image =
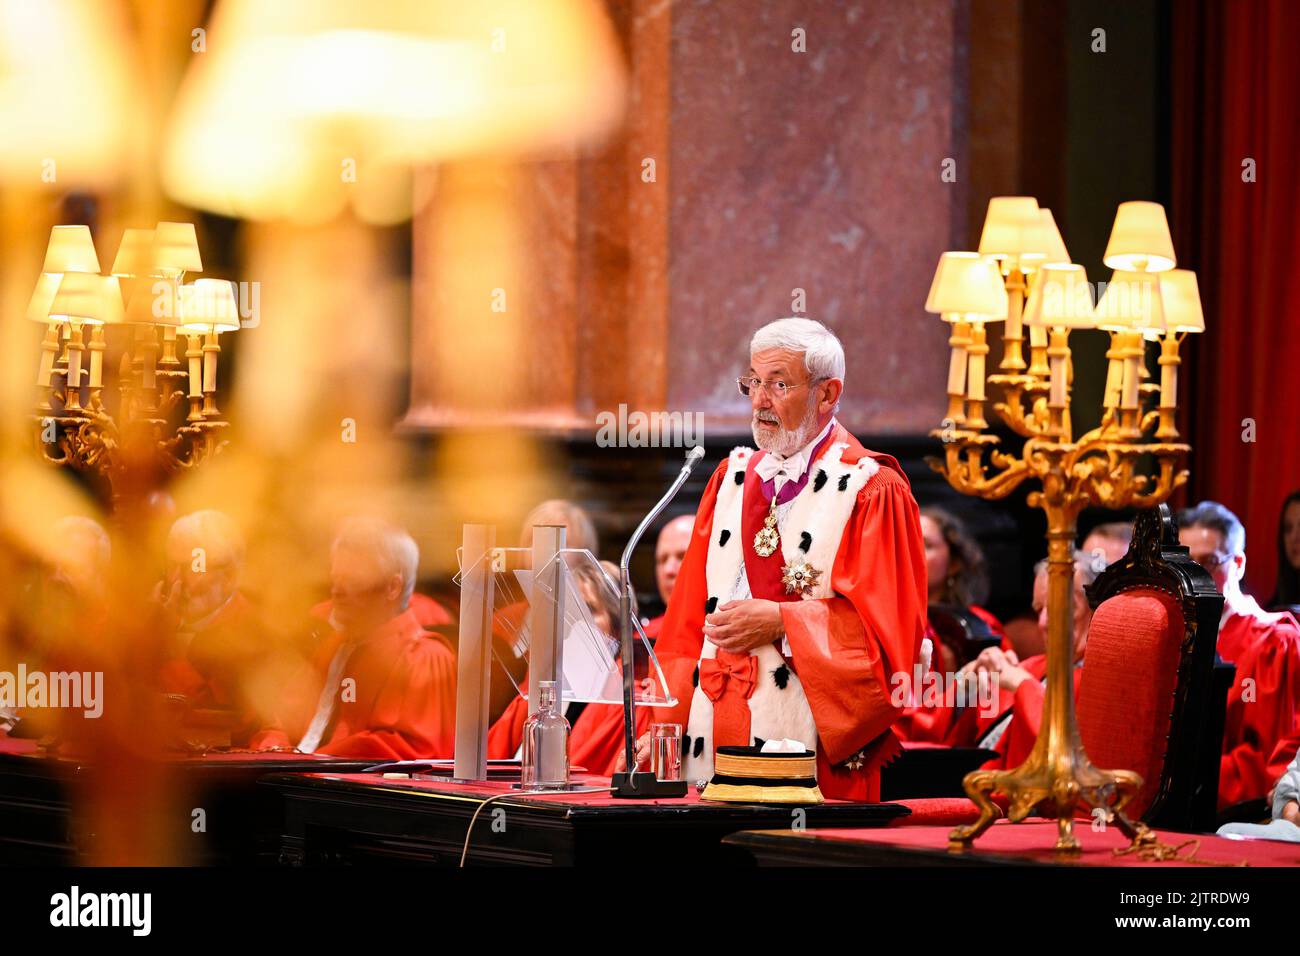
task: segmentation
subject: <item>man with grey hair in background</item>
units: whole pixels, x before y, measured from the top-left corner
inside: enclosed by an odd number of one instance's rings
[[[1283,738],[1300,730],[1300,624],[1289,612],[1266,613],[1241,587],[1246,563],[1244,526],[1228,508],[1214,501],[1204,501],[1177,514],[1180,542],[1211,576],[1225,600],[1216,645],[1219,656],[1237,666],[1234,683],[1227,697],[1218,802],[1221,809],[1236,803],[1264,798],[1277,777],[1270,769],[1270,756]]]
[[[331,601],[327,629],[317,624],[310,671],[285,693],[287,719],[257,735],[254,748],[293,748],[302,752],[384,759],[450,758],[454,745],[456,659],[449,645],[437,635],[425,630],[410,606],[418,567],[418,546],[407,532],[380,519],[354,518],[344,523],[332,542],[330,557]]]
[[[892,457],[866,450],[836,419],[846,377],[844,350],[835,335],[818,321],[788,317],[761,327],[750,340],[748,365],[737,378],[738,391],[749,401],[755,450],[737,447],[718,467],[704,492],[656,647],[679,705],[656,715],[686,725],[683,762],[688,780],[708,779],[717,747],[768,745],[816,752],[816,783],[827,798],[877,800],[880,764],[901,748],[890,728],[902,711],[891,702],[890,675],[913,669],[926,625],[926,569],[918,509],[902,469]]]
[[[1014,651],[993,647],[986,649],[961,671],[985,674],[996,689],[996,703],[986,710],[971,708],[964,711],[945,742],[954,746],[977,744],[982,748],[998,751],[999,757],[985,767],[1013,768],[1023,762],[1032,748],[1041,725],[1046,686],[1047,654],[1035,655],[1020,661]],[[1074,689],[1076,693],[1093,613],[1084,590],[1095,581],[1100,569],[1094,555],[1077,549],[1073,554],[1074,564],[1072,603],[1072,654]],[[1045,558],[1034,569],[1033,604],[1039,631],[1045,645],[1048,626],[1047,601],[1049,572]]]

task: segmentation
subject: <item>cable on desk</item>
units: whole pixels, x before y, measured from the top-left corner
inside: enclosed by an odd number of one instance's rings
[[[482,801],[472,816],[468,826],[459,864],[459,868],[464,868],[472,835],[473,827],[479,815],[488,804],[507,797],[516,797],[536,793],[553,793],[558,791],[538,790],[529,791],[521,790],[516,792],[497,794]],[[599,787],[580,792],[597,792],[603,789]],[[609,787],[607,792],[614,792],[614,787]]]

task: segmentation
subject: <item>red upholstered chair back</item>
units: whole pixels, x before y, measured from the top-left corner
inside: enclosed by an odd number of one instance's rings
[[[1124,810],[1131,820],[1142,817],[1151,805],[1161,785],[1180,666],[1185,628],[1181,602],[1165,590],[1144,586],[1116,594],[1101,603],[1094,613],[1084,656],[1077,699],[1077,712],[1082,742],[1093,764],[1102,769],[1129,769],[1142,775],[1144,787]]]

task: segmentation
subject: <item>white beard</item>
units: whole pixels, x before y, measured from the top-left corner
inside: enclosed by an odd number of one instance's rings
[[[781,428],[775,437],[765,439],[760,437],[758,412],[754,412],[751,427],[756,446],[767,452],[784,458],[794,454],[810,442],[817,434],[817,419],[816,406],[810,402],[805,416],[797,429],[791,430]]]

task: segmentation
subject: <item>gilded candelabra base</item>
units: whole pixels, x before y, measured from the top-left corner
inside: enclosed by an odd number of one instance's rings
[[[1008,807],[1006,817],[1013,823],[1020,823],[1034,811],[1057,822],[1056,850],[1071,853],[1080,851],[1080,844],[1072,829],[1077,810],[1087,807],[1095,815],[1099,811],[1106,824],[1115,823],[1126,836],[1137,843],[1148,839],[1149,829],[1142,823],[1129,820],[1122,809],[1142,787],[1142,776],[1128,770],[1102,770],[1092,765],[1078,738],[1077,724],[1070,722],[1059,728],[1047,723],[1024,764],[1011,770],[980,770],[969,773],[963,780],[963,789],[979,810],[979,817],[973,824],[956,827],[949,835],[949,849],[964,851],[1003,814],[992,798],[995,792],[1006,796]]]
[[[1144,824],[1130,820],[1122,810],[1142,786],[1141,776],[1129,770],[1102,770],[1092,765],[1080,740],[1074,706],[1074,544],[1078,514],[1089,504],[1108,508],[1149,507],[1164,501],[1187,480],[1187,471],[1176,469],[1176,463],[1190,449],[1185,445],[1140,439],[1158,423],[1156,414],[1122,416],[1120,426],[1110,421],[1076,441],[1063,438],[1064,422],[1026,411],[1024,390],[1015,378],[1006,389],[1006,400],[994,407],[1013,430],[1028,437],[1019,456],[1000,451],[998,438],[969,428],[932,431],[944,442],[943,457],[929,462],[957,491],[986,499],[1004,498],[1029,478],[1041,485],[1028,495],[1028,505],[1044,510],[1047,520],[1048,565],[1047,598],[1047,662],[1043,721],[1033,749],[1023,764],[1011,770],[976,770],[965,777],[963,787],[980,812],[975,823],[950,832],[950,848],[966,849],[1002,814],[992,795],[1001,793],[1007,800],[1007,819],[1016,824],[1035,811],[1058,822],[1057,851],[1074,852],[1080,848],[1072,827],[1077,812],[1083,811],[1116,825],[1138,845],[1154,839]],[[1137,471],[1138,461],[1149,454],[1156,461],[1154,475]]]

